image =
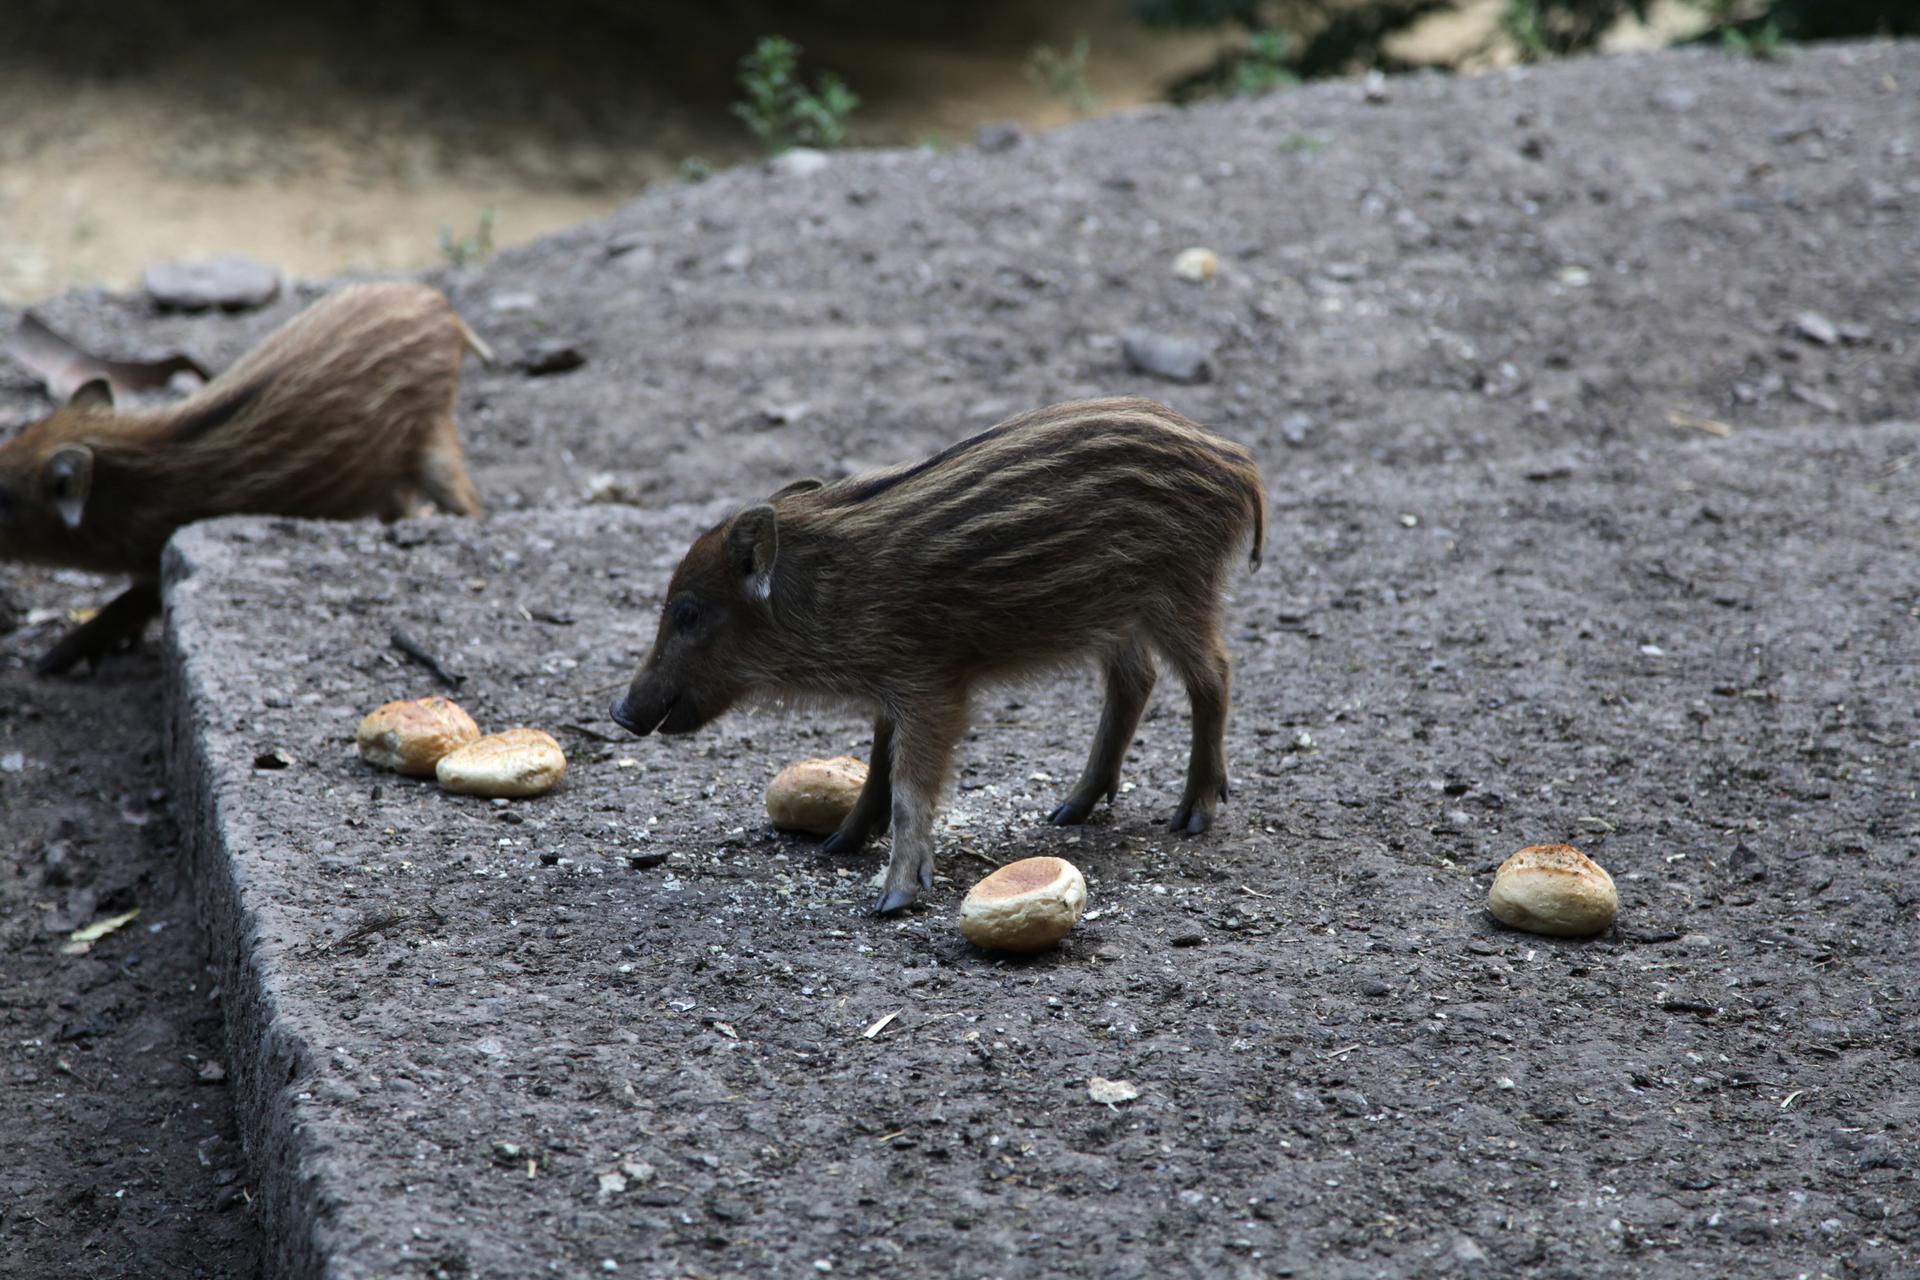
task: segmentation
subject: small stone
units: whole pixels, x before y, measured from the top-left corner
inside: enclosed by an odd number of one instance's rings
[[[1835,345],[1841,337],[1835,325],[1820,313],[1805,310],[1793,319],[1793,331],[1808,341],[1825,346]]]
[[[1483,1267],[1489,1260],[1488,1255],[1480,1245],[1470,1237],[1462,1235],[1454,1240],[1449,1251],[1454,1262],[1465,1267]]]
[[[1211,249],[1195,246],[1181,251],[1174,259],[1172,270],[1176,277],[1192,283],[1204,283],[1214,278],[1219,268],[1219,256]]]
[[[1113,1080],[1098,1076],[1091,1076],[1088,1081],[1088,1094],[1093,1102],[1106,1105],[1114,1105],[1134,1100],[1140,1096],[1140,1090],[1130,1082],[1125,1080]]]
[[[507,314],[532,311],[539,306],[539,296],[531,292],[519,291],[497,293],[490,299],[488,305],[489,310],[497,314]]]
[[[1755,852],[1742,841],[1738,841],[1728,861],[1729,871],[1740,879],[1752,881],[1767,878],[1768,869]]]
[[[1197,342],[1143,330],[1132,330],[1123,335],[1122,349],[1129,368],[1174,383],[1193,384],[1209,381],[1212,375],[1210,356],[1206,347]]]
[[[530,377],[549,376],[569,372],[583,366],[587,361],[587,356],[576,343],[558,340],[548,340],[536,344],[527,349],[518,362],[518,367]]]
[[[769,402],[762,405],[761,412],[764,419],[770,424],[782,426],[798,423],[810,413],[812,406],[807,401],[791,401],[789,402]]]
[[[165,309],[200,310],[215,308],[238,310],[260,307],[274,300],[282,289],[282,276],[276,267],[238,255],[223,255],[193,263],[162,263],[147,267],[143,279],[145,290],[154,304]]]
[[[1830,348],[1839,341],[1839,332],[1833,322],[1816,311],[1802,311],[1793,320],[1793,332],[1808,341]]]
[[[977,126],[974,133],[974,145],[983,152],[996,153],[1010,150],[1024,141],[1026,134],[1021,125],[1012,121],[984,122]]]
[[[1831,396],[1807,384],[1795,381],[1789,384],[1788,390],[1797,399],[1830,414],[1837,414],[1840,410],[1839,403]]]
[[[1488,897],[1489,909],[1496,918],[1514,928],[1551,936],[1585,936],[1600,932],[1613,922],[1618,908],[1617,890],[1608,872],[1569,844],[1527,846],[1509,857],[1498,870]]]
[[[1359,985],[1360,995],[1373,998],[1383,997],[1391,993],[1391,988],[1389,984],[1379,979],[1365,979]]]
[[[1287,415],[1280,424],[1281,437],[1289,447],[1303,447],[1317,428],[1317,423],[1311,415],[1303,412],[1296,412]]]
[[[823,151],[811,148],[796,147],[783,152],[768,162],[768,169],[778,176],[789,178],[805,178],[813,176],[828,167],[831,158]]]
[[[1360,1091],[1351,1089],[1334,1090],[1329,1096],[1330,1100],[1341,1113],[1347,1116],[1356,1118],[1363,1117],[1371,1113],[1370,1101]]]

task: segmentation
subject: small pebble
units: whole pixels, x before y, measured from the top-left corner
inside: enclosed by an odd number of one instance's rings
[[[1213,250],[1198,246],[1185,249],[1175,256],[1172,270],[1175,276],[1190,283],[1204,283],[1214,278],[1219,269],[1219,257]]]
[[[979,150],[990,153],[1007,151],[1020,144],[1025,138],[1025,130],[1016,122],[1009,121],[985,122],[975,128],[974,144]]]
[[[1123,335],[1122,350],[1128,366],[1134,370],[1167,381],[1186,384],[1204,383],[1212,378],[1212,369],[1208,349],[1198,342],[1144,330],[1132,330]]]
[[[767,163],[770,171],[779,176],[789,178],[807,178],[827,168],[831,160],[825,152],[814,148],[796,147],[783,152]]]
[[[275,267],[238,255],[223,255],[197,262],[156,264],[147,268],[142,281],[149,298],[161,308],[193,311],[214,308],[236,310],[260,307],[276,299],[282,288],[282,276]]]
[[[1835,325],[1821,314],[1810,310],[1797,314],[1793,322],[1793,329],[1800,336],[1818,345],[1831,346],[1839,341],[1840,335]]]
[[[518,362],[522,371],[530,377],[543,377],[569,372],[586,365],[587,355],[574,343],[556,340],[550,340],[533,345]]]

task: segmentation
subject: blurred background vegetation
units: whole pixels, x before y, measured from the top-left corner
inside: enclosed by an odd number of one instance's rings
[[[1700,42],[1740,56],[1787,56],[1798,41],[1920,33],[1920,0],[557,0],[283,0],[9,0],[0,13],[0,300],[28,300],[83,283],[128,284],[147,262],[237,250],[304,274],[413,269],[439,259],[463,261],[607,211],[654,181],[696,179],[716,167],[792,145],[957,145],[985,121],[1012,121],[1032,130],[1139,103],[1267,94],[1316,77],[1428,67],[1462,71],[1604,50]]]

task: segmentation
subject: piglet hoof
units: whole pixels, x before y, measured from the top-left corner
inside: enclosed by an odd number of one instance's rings
[[[1203,809],[1193,806],[1183,806],[1173,814],[1168,829],[1175,834],[1194,835],[1201,834],[1208,830],[1211,824],[1211,815]]]
[[[1065,826],[1081,824],[1087,819],[1093,809],[1093,802],[1070,799],[1060,805],[1049,815],[1048,820],[1052,825]]]
[[[829,835],[822,844],[822,851],[829,855],[853,854],[859,851],[867,841],[867,832],[863,829],[853,831],[843,827]]]
[[[875,904],[874,909],[875,914],[886,915],[902,909],[914,902],[918,896],[918,889],[914,887],[890,888],[885,891]]]

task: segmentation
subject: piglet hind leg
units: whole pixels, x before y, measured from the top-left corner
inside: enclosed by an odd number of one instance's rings
[[[93,666],[103,658],[138,641],[149,621],[161,612],[160,588],[157,582],[137,581],[98,612],[93,618],[70,631],[37,661],[35,668],[40,675],[63,674],[83,659]]]
[[[1139,720],[1157,680],[1150,655],[1143,641],[1135,635],[1115,647],[1104,656],[1105,701],[1093,748],[1082,776],[1064,800],[1049,816],[1050,823],[1063,826],[1083,823],[1102,797],[1111,803],[1117,793],[1121,766],[1137,729]]]
[[[963,696],[955,694],[895,719],[893,763],[891,771],[893,840],[891,858],[885,874],[882,893],[874,908],[879,915],[894,912],[914,902],[922,890],[932,888],[934,867],[933,815],[950,769],[953,753],[965,723]]]
[[[827,854],[852,854],[862,848],[869,838],[885,833],[890,823],[893,799],[891,780],[893,723],[883,715],[876,718],[868,776],[854,807],[837,831],[828,837],[822,847]]]
[[[1228,798],[1229,789],[1225,758],[1225,731],[1229,706],[1230,660],[1215,619],[1202,629],[1169,644],[1163,637],[1160,646],[1169,663],[1181,673],[1191,702],[1192,740],[1188,772],[1182,800],[1170,819],[1169,830],[1191,836],[1209,830],[1219,802]]]
[[[483,514],[484,506],[466,468],[464,454],[454,422],[449,416],[436,422],[421,456],[418,469],[418,486],[436,506],[449,514],[479,517]]]

